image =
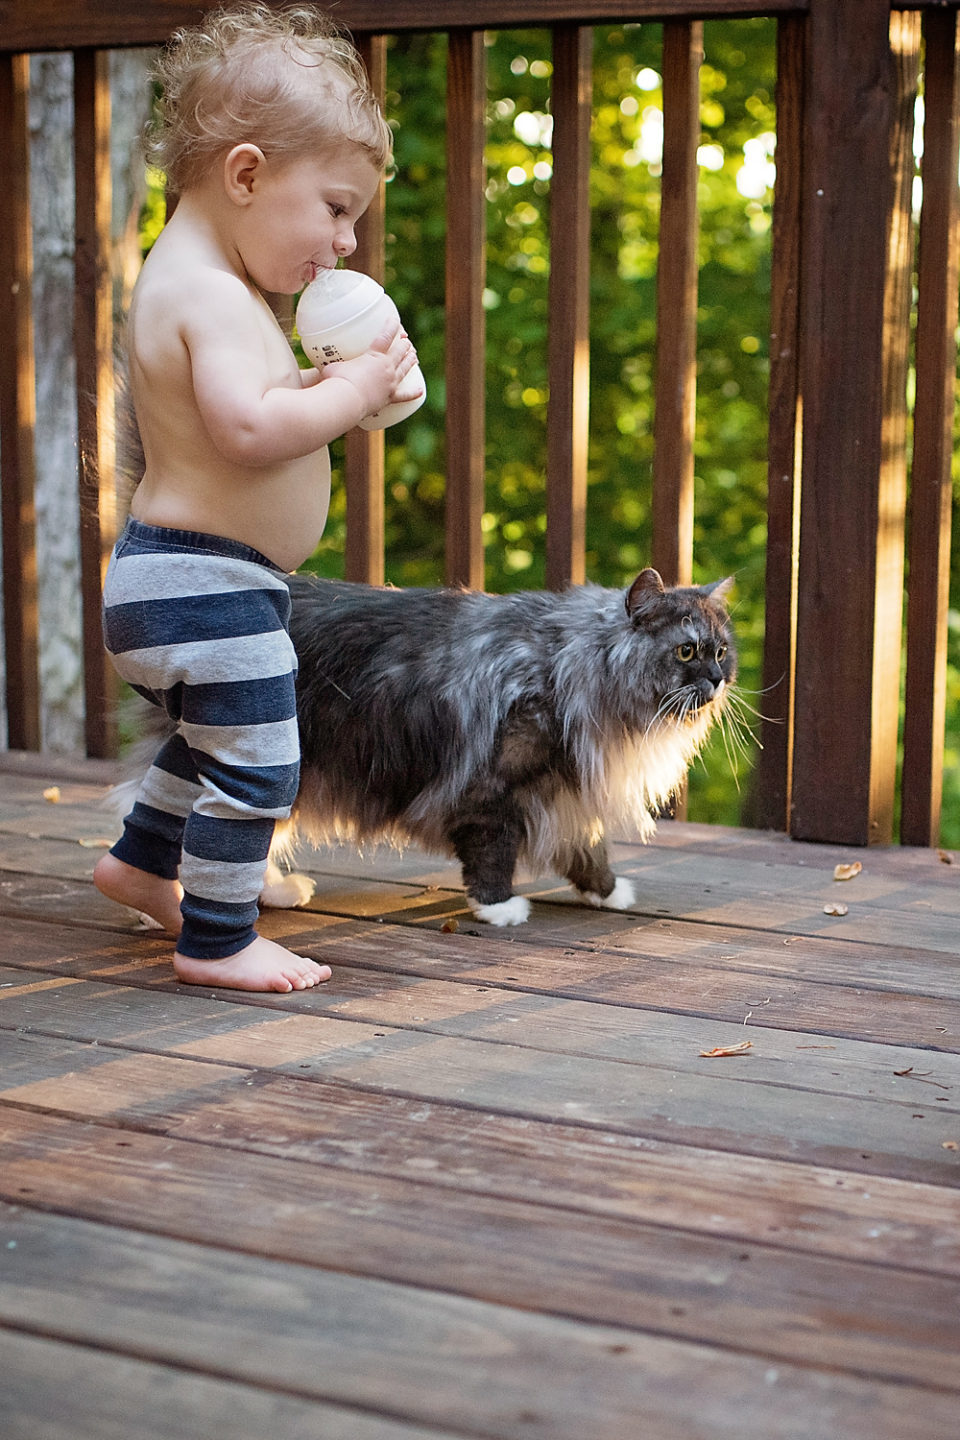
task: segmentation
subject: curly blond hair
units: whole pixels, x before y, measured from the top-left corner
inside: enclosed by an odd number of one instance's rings
[[[392,153],[392,136],[352,41],[331,18],[310,4],[291,4],[276,8],[257,0],[248,0],[209,12],[197,25],[178,30],[160,54],[154,73],[161,88],[155,120],[145,139],[148,160],[166,174],[168,188],[177,195],[199,181],[222,154],[243,141],[256,144],[265,154],[294,157],[347,141],[358,146],[378,169],[386,169]]]

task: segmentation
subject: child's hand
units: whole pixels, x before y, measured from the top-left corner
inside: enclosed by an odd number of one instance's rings
[[[411,356],[409,365],[405,369],[404,374],[390,398],[390,403],[406,403],[416,399],[423,395],[425,388],[422,376],[416,368],[417,364],[417,354],[411,343]],[[405,331],[400,332],[404,339],[409,339]]]
[[[365,405],[364,416],[374,414],[399,395],[398,389],[409,372],[416,364],[416,352],[406,333],[401,329],[390,326],[376,337],[364,354],[347,361],[335,362],[324,367],[323,375],[347,379],[359,392]],[[414,394],[421,393],[418,385]],[[412,394],[403,398],[415,398]]]

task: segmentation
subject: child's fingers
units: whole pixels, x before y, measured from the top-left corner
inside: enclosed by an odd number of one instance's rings
[[[421,377],[408,374],[398,384],[391,398],[394,403],[404,403],[419,398],[424,392],[424,384]]]
[[[392,321],[388,321],[384,328],[369,345],[370,350],[385,353],[389,352],[394,343],[400,338],[402,333],[398,324]]]

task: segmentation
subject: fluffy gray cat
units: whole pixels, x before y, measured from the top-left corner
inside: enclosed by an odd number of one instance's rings
[[[279,827],[275,853],[290,853],[300,838],[315,843],[409,842],[458,858],[469,903],[477,918],[498,925],[516,925],[529,917],[529,901],[512,892],[515,867],[562,874],[590,904],[624,910],[634,901],[633,886],[611,871],[604,836],[614,831],[652,835],[656,815],[680,785],[726,701],[737,670],[733,637],[723,600],[732,581],[701,587],[665,588],[657,571],[646,568],[626,591],[583,585],[563,591],[496,595],[464,590],[393,589],[292,576],[292,636],[299,656],[298,707],[302,754],[299,796],[290,822]],[[307,877],[284,875],[273,865],[263,897],[265,904],[303,904],[313,890]]]

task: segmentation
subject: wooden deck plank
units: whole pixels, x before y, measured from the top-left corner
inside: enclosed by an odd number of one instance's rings
[[[837,1422],[839,1429],[796,1430],[796,1414],[784,1435],[915,1434],[900,1406],[894,1407],[900,1432],[885,1430],[885,1406],[906,1391],[927,1416],[955,1417],[956,1397],[943,1391],[944,1365],[930,1387],[899,1377],[897,1384],[776,1363],[769,1356],[723,1351],[682,1339],[510,1308],[489,1300],[274,1259],[126,1230],[113,1219],[109,1228],[74,1218],[23,1213],[4,1218],[3,1233],[16,1241],[0,1290],[0,1316],[67,1341],[81,1334],[123,1354],[140,1325],[144,1300],[150,1301],[151,1329],[135,1342],[144,1359],[189,1365],[226,1378],[256,1378],[272,1388],[379,1408],[416,1420],[466,1426],[468,1433],[514,1435],[523,1410],[556,1440],[636,1436],[640,1421],[646,1434],[734,1434],[732,1409],[747,1428],[761,1398],[767,1410],[764,1434],[771,1434],[768,1406],[778,1402],[788,1416],[802,1393],[804,1415]],[[859,1416],[816,1413],[826,1396],[832,1407],[844,1392],[860,1393]],[[727,1401],[728,1422],[702,1424],[709,1410],[707,1383]],[[717,1277],[706,1276],[690,1290],[700,1303]],[[670,1397],[669,1413],[657,1412],[660,1386]],[[490,1355],[496,1355],[497,1384],[489,1384]],[[453,1393],[449,1378],[451,1361],[459,1378]],[[745,1393],[748,1376],[755,1390],[749,1401]],[[208,1211],[202,1223],[217,1225]],[[879,1428],[863,1429],[866,1418]]]
[[[945,1184],[960,1184],[960,1155],[943,1147],[960,1135],[956,1099],[948,1078],[927,1066],[920,1079],[893,1072],[918,1069],[907,1052],[891,1047],[887,1088],[901,1080],[903,1098],[881,1098],[878,1078],[874,1095],[818,1091],[819,1105],[811,1104],[811,1091],[749,1078],[751,1056],[725,1062],[703,1060],[692,1045],[686,1064],[679,1054],[673,1066],[607,1060],[576,1054],[536,1050],[517,1044],[445,1036],[418,1029],[400,1029],[246,1004],[215,1003],[210,1015],[190,997],[167,997],[159,1022],[145,1032],[137,992],[122,994],[106,989],[86,1017],[76,1018],[77,1003],[70,1004],[69,1028],[80,1031],[77,1064],[91,1061],[83,1044],[126,1043],[175,1055],[341,1082],[368,1089],[540,1119],[560,1118],[589,1126],[672,1141]],[[31,1036],[22,1032],[28,1016],[37,1030],[59,1026],[63,1002],[55,980],[21,998],[3,999],[13,1030],[0,1031],[0,1054]],[[67,1049],[48,1085],[52,1092],[73,1066]],[[14,1089],[10,1098],[28,1099],[26,1095]],[[107,1063],[98,1051],[92,1063]]]
[[[960,1112],[960,1054],[835,1038],[830,1044],[811,1046],[795,1033],[764,1022],[764,1001],[756,1000],[759,1023],[752,1025],[609,1006],[430,980],[369,985],[366,972],[339,972],[339,985],[320,992],[302,1012],[288,1002],[278,1033],[279,1055],[298,1054],[305,1043],[324,1055],[344,1044],[350,1051],[407,1033],[603,1061],[736,1083],[915,1105],[927,1095],[941,1113]],[[0,967],[0,1027],[5,1030],[162,1051],[176,1045],[199,1045],[209,1036],[232,1035],[259,1023],[255,1014],[236,1019],[226,994],[202,1004],[185,986],[158,1005],[155,997],[132,987],[70,979],[51,973]],[[700,1052],[714,1045],[735,1045],[749,1038],[753,1053],[725,1067]],[[273,1023],[280,1019],[268,1006]]]
[[[740,1026],[750,1014],[750,1025],[836,1039],[846,1036],[872,1042],[949,1052],[960,1049],[960,1004],[954,997],[957,968],[940,965],[941,957],[912,952],[919,970],[927,969],[923,994],[909,988],[906,966],[888,978],[881,971],[865,974],[860,984],[836,984],[803,978],[803,952],[787,947],[791,959],[778,974],[761,950],[758,964],[748,969],[751,951],[719,946],[711,937],[707,965],[682,964],[682,949],[698,950],[698,937],[689,933],[671,939],[678,958],[651,959],[652,944],[638,957],[612,950],[566,948],[562,953],[529,943],[439,935],[332,922],[303,930],[304,919],[293,911],[271,915],[262,926],[264,932],[335,966],[334,987],[293,1001],[298,1014],[327,1008],[329,995],[377,985],[377,975],[394,976],[399,991],[420,978],[521,992],[622,1007],[686,1014]],[[169,964],[170,943],[153,931],[100,932],[100,944],[92,927],[44,926],[35,918],[6,920],[6,961],[14,967],[56,969],[59,973],[168,988],[176,983]],[[290,1002],[279,996],[254,1001],[241,996],[237,1004],[261,1003],[282,1008]],[[86,944],[78,948],[73,937],[86,931]],[[666,937],[657,931],[655,941],[662,946]]]
[[[714,1345],[775,1359],[822,1365],[944,1389],[960,1390],[960,1374],[950,1362],[960,1346],[958,1280],[832,1257],[802,1256],[776,1247],[680,1233],[659,1226],[594,1216],[586,1229],[573,1207],[546,1206],[437,1188],[426,1179],[372,1177],[340,1168],[326,1173],[300,1162],[221,1151],[213,1147],[20,1112],[3,1105],[0,1124],[5,1154],[0,1196],[77,1217],[181,1239],[202,1236],[205,1246],[254,1251],[261,1256],[458,1295],[498,1305]],[[18,1301],[0,1286],[0,1314],[7,1322]]]
[[[457,1440],[453,1431],[404,1424],[317,1400],[307,1400],[242,1383],[221,1381],[166,1364],[154,1364],[122,1355],[100,1353],[86,1345],[68,1344],[6,1330],[0,1332],[0,1408],[6,1440],[87,1440],[181,1440],[188,1436],[214,1440],[260,1440],[268,1435],[280,1440],[316,1440],[320,1434],[342,1440]]]
[[[203,1234],[205,1270],[219,1253],[257,1246],[261,1274],[276,1260],[299,1267],[299,1287],[317,1282],[318,1273],[406,1286],[424,1300],[432,1293],[536,1312],[544,1319],[574,1319],[694,1344],[723,1345],[739,1354],[807,1362],[941,1390],[960,1388],[951,1363],[960,1338],[956,1281],[806,1255],[800,1265],[790,1252],[740,1244],[596,1218],[577,1238],[576,1257],[569,1252],[571,1212],[501,1200],[493,1203],[447,1191],[430,1197],[430,1222],[425,1231],[424,1182],[373,1180],[341,1171],[327,1177],[291,1162],[231,1155],[148,1136],[98,1132],[95,1126],[59,1126],[45,1118],[27,1133],[31,1117],[23,1117],[18,1138],[15,1113],[5,1113],[2,1126],[10,1159],[0,1183],[6,1195],[28,1188],[33,1205],[53,1205],[74,1220],[108,1220],[115,1234],[127,1225],[143,1231],[176,1240]],[[23,1279],[36,1269],[37,1255],[14,1255],[0,1288],[0,1315],[70,1338],[48,1308],[51,1279]],[[112,1272],[105,1287],[121,1307],[130,1282]],[[158,1167],[182,1176],[171,1185],[143,1183]],[[63,1173],[70,1177],[64,1191],[54,1189]],[[609,1283],[612,1265],[620,1283]]]
[[[60,775],[58,803],[43,799],[45,774],[0,774],[0,1196],[0,1228],[15,1244],[0,1275],[0,1337],[23,1347],[28,1375],[49,1367],[35,1398],[15,1402],[31,1440],[44,1440],[82,1354],[96,1357],[104,1388],[79,1386],[74,1438],[106,1437],[127,1377],[133,1404],[163,1412],[162,1386],[183,1394],[182,1412],[127,1419],[122,1440],[173,1436],[208,1396],[214,1417],[244,1406],[278,1440],[323,1432],[358,1440],[541,1434],[552,1440],[697,1440],[744,1433],[766,1440],[953,1437],[956,1411],[952,1361],[960,1342],[960,997],[958,872],[935,852],[870,850],[856,881],[837,885],[832,868],[858,852],[746,832],[668,823],[649,847],[617,842],[614,863],[638,883],[639,905],[622,914],[587,909],[550,876],[522,882],[535,901],[531,922],[511,932],[481,927],[466,910],[457,868],[442,856],[321,850],[299,857],[319,883],[310,911],[266,913],[264,932],[335,966],[333,981],[308,993],[266,997],[176,984],[168,941],[95,893],[90,873],[113,823],[82,769]],[[740,1059],[703,1059],[699,1050],[748,1038],[753,1049]],[[835,896],[850,906],[842,921],[821,913]]]
[[[825,1255],[960,1276],[960,1197],[941,1187],[870,1177],[869,1186],[853,1171],[802,1166],[589,1129],[570,1123],[533,1120],[355,1089],[337,1082],[258,1074],[251,1069],[73,1044],[34,1034],[14,1041],[24,1053],[20,1062],[1,1061],[6,1082],[1,1098],[8,1104],[201,1143],[401,1179],[420,1179],[470,1192],[519,1199]]]

